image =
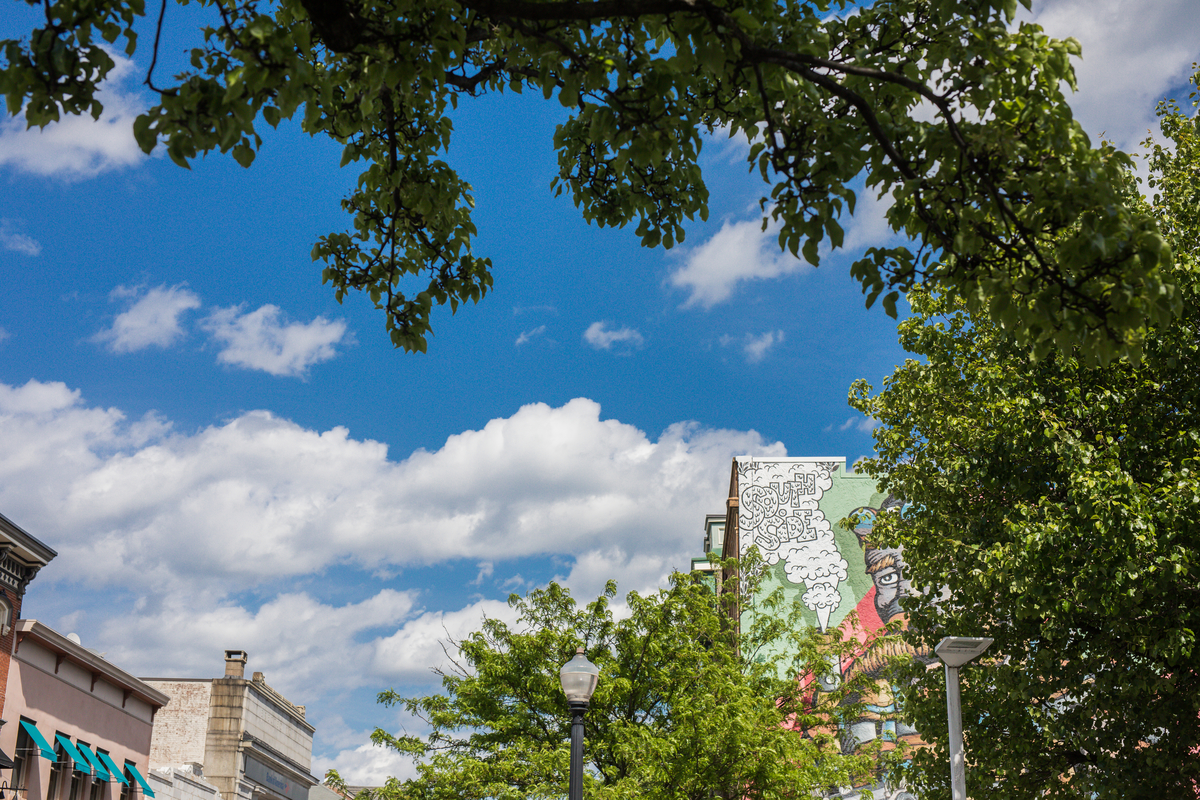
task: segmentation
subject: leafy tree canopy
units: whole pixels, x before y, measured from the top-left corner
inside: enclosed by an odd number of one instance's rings
[[[994,637],[984,663],[967,668],[963,692],[969,790],[972,798],[1194,798],[1200,775],[1200,526],[1200,133],[1197,116],[1166,103],[1160,107],[1162,132],[1172,145],[1150,149],[1152,208],[1176,253],[1171,279],[1179,285],[1185,311],[1178,321],[1147,336],[1143,362],[1089,366],[1071,350],[1035,362],[1013,337],[951,295],[914,295],[915,317],[901,324],[901,341],[917,357],[897,369],[877,396],[861,381],[851,391],[851,404],[883,423],[876,432],[877,456],[865,466],[890,490],[913,501],[904,515],[877,522],[876,536],[904,546],[913,584],[935,589],[906,601],[911,642],[930,646],[945,634]],[[940,674],[916,675],[905,705],[935,749],[917,753],[911,779],[929,800],[949,797],[945,756],[945,707]]]
[[[879,297],[890,314],[901,291],[927,285],[998,321],[1037,350],[1077,344],[1088,358],[1135,354],[1146,324],[1166,321],[1181,307],[1168,272],[1172,256],[1152,217],[1122,199],[1119,184],[1129,158],[1107,145],[1093,147],[1067,107],[1059,86],[1075,84],[1070,58],[1080,53],[1076,40],[1053,40],[1031,23],[1011,28],[1018,0],[884,0],[861,6],[835,0],[193,0],[213,12],[214,23],[198,32],[189,70],[168,80],[152,72],[167,0],[162,0],[147,79],[159,102],[135,122],[136,138],[147,152],[161,142],[176,164],[217,149],[249,166],[261,142],[261,126],[299,115],[305,130],[344,144],[342,164],[362,163],[357,189],[342,202],[354,225],[320,238],[312,251],[340,299],[357,289],[383,309],[394,345],[424,351],[433,305],[478,301],[492,285],[492,264],[472,250],[471,191],[446,160],[453,129],[450,114],[457,104],[488,92],[529,90],[557,100],[571,111],[553,138],[561,169],[553,188],[570,193],[586,219],[602,226],[634,224],[643,244],[669,247],[684,238],[684,221],[707,214],[708,193],[697,161],[705,130],[750,138],[749,164],[765,181],[763,210],[779,224],[779,246],[816,264],[821,242],[842,245],[844,216],[856,207],[855,180],[887,200],[889,226],[910,239],[910,246],[870,248],[850,268],[872,304]],[[46,21],[25,39],[0,41],[0,87],[10,112],[41,126],[65,114],[102,113],[96,88],[115,64],[107,49],[121,40],[130,55],[139,45],[133,26],[147,11],[144,0],[23,0],[44,7]]]
[[[406,800],[506,800],[565,797],[567,789],[570,717],[557,672],[581,644],[602,674],[586,718],[585,796],[596,800],[686,798],[690,800],[796,798],[879,775],[903,755],[870,747],[850,756],[840,753],[838,723],[861,715],[863,707],[856,699],[871,688],[867,678],[852,679],[817,702],[802,701],[795,676],[804,670],[828,671],[829,660],[863,645],[804,628],[796,613],[780,608],[777,594],[750,632],[736,634],[710,588],[698,579],[676,574],[669,588],[646,596],[628,594],[626,616],[612,613],[613,583],[599,599],[581,608],[558,584],[509,600],[521,619],[515,628],[491,618],[463,642],[453,643],[460,659],[443,674],[443,694],[410,699],[385,691],[380,702],[400,705],[427,724],[431,732],[423,738],[375,730],[373,741],[418,757],[418,777],[402,782],[392,779],[378,796]]]

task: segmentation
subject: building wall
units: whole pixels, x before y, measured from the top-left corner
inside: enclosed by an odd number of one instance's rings
[[[222,678],[195,680],[148,678],[145,682],[172,697],[171,704],[156,722],[151,759],[153,768],[160,770],[167,781],[171,768],[195,762],[202,764],[203,780],[227,800],[275,798],[281,800],[303,800],[315,779],[309,774],[314,728],[305,721],[304,708],[291,703],[268,685],[263,675],[256,672],[251,680],[245,679],[246,652],[231,649],[226,652],[226,674]],[[173,796],[170,800],[190,800]]]
[[[261,673],[255,673],[255,680],[248,688],[243,719],[244,731],[257,738],[306,770],[310,769],[313,738],[312,728],[305,723],[298,709],[259,680]]]
[[[229,678],[212,679],[209,717],[207,721],[204,767],[206,778],[218,787],[224,797],[229,798],[237,794],[243,767],[240,750],[245,689],[248,682],[241,678]]]
[[[838,524],[859,508],[882,509],[887,497],[877,491],[875,481],[866,475],[846,474],[844,458],[815,459],[738,457],[735,461],[737,537],[726,537],[726,556],[744,555],[748,547],[756,546],[765,560],[767,570],[763,586],[764,593],[781,586],[789,603],[796,597],[803,604],[805,623],[825,629],[836,627],[871,593],[874,583],[866,571],[865,548],[854,531]]]
[[[21,618],[23,597],[29,583],[56,555],[55,551],[35,538],[2,514],[0,514],[0,712],[6,712],[7,683],[11,662],[11,655],[15,647],[17,621]],[[6,714],[1,718],[9,719]]]
[[[827,630],[841,627],[844,640],[879,630],[887,621],[903,618],[901,604],[909,589],[900,550],[880,550],[870,539],[874,521],[879,514],[899,510],[901,503],[879,492],[873,479],[865,475],[847,474],[843,458],[769,458],[739,457],[734,460],[727,509],[723,556],[743,558],[751,547],[763,556],[765,570],[760,590],[763,594],[782,589],[786,608],[799,599],[805,624]],[[860,653],[835,666],[844,675],[863,673],[875,680],[877,692],[865,700],[871,710],[843,735],[842,748],[846,752],[879,739],[886,750],[899,738],[915,745],[921,742],[915,730],[901,723],[891,689],[883,675],[884,660],[875,654]],[[836,795],[850,800],[869,788],[878,800],[913,800],[904,787],[875,785],[847,788]],[[729,608],[745,629],[756,609],[753,598],[739,597]],[[806,692],[821,693],[821,684],[811,676],[798,676]],[[891,655],[919,655],[898,644]],[[851,611],[857,616],[858,631],[849,629]],[[737,581],[726,589],[737,592]]]
[[[4,709],[7,692],[8,675],[16,636],[15,621],[21,617],[21,611],[24,595],[8,587],[0,587],[0,591],[6,604],[12,608],[6,619],[0,620],[0,624],[8,629],[6,633],[0,637],[0,710]],[[2,717],[7,720],[8,716]]]
[[[0,729],[0,749],[14,754],[21,718],[30,719],[52,744],[57,733],[108,752],[116,763],[132,762],[142,770],[147,769],[152,729],[153,706],[136,697],[125,698],[123,691],[99,678],[92,687],[92,674],[86,672],[30,639],[26,637],[10,660],[5,713],[8,724]],[[35,754],[28,758],[22,800],[40,800],[46,796],[52,762]],[[114,800],[118,791],[114,786],[104,785],[101,800]]]
[[[145,679],[146,683],[171,697],[170,702],[157,713],[149,757],[151,770],[192,763],[204,764],[211,696],[211,680],[186,680]]]
[[[7,717],[12,724],[0,729],[0,741],[11,746],[15,743],[17,722],[21,716],[32,718],[50,739],[57,730],[105,749],[117,760],[117,751],[141,767],[147,764],[151,738],[153,710],[149,704],[137,697],[124,698],[121,690],[101,679],[91,689],[92,675],[69,661],[63,660],[55,674],[56,655],[32,641],[24,640],[12,658],[9,675]]]

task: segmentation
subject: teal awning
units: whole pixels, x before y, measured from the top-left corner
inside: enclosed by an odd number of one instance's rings
[[[107,771],[117,780],[126,786],[130,783],[123,773],[123,771],[119,768],[108,754],[103,752],[98,752],[97,755],[107,768]]]
[[[90,775],[92,770],[91,764],[86,761],[70,739],[61,734],[57,734],[55,738],[75,763],[77,769]]]
[[[21,725],[32,739],[41,752],[41,756],[52,761],[57,761],[57,755],[53,748],[38,729],[35,723],[25,720],[21,720]]]
[[[145,779],[138,770],[134,764],[130,763],[126,763],[126,767],[135,779],[141,786],[145,795],[152,798],[155,796],[153,791]]]
[[[101,781],[109,781],[109,774],[105,767],[98,759],[95,753],[85,744],[80,743],[76,746],[95,771],[95,779]]]

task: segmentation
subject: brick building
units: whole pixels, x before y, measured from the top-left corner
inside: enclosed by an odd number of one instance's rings
[[[76,636],[65,636],[34,619],[20,619],[26,586],[57,553],[0,515],[0,680],[4,726],[0,727],[0,750],[12,754],[8,784],[20,800],[130,800],[139,793],[154,797],[145,778],[155,714],[167,701],[167,697],[82,645]]]
[[[250,680],[245,678],[246,652],[227,650],[225,677],[209,679],[147,678],[143,680],[171,697],[171,703],[158,717],[149,758],[155,773],[151,779],[166,785],[169,779],[179,786],[168,795],[173,800],[198,800],[190,795],[197,781],[210,785],[225,800],[308,800],[308,790],[319,782],[310,773],[314,729],[305,719],[305,709],[287,700],[267,684],[262,673],[255,672]]]
[[[4,709],[10,662],[15,640],[14,624],[21,616],[22,604],[26,588],[37,572],[58,554],[0,513],[0,715]],[[5,755],[0,764],[5,770],[12,767],[2,765],[9,758]]]

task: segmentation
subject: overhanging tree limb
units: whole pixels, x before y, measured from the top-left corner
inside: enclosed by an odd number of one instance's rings
[[[134,124],[138,141],[147,151],[162,143],[177,164],[216,149],[249,166],[261,141],[255,127],[304,111],[302,127],[345,144],[345,162],[364,162],[358,189],[344,202],[354,228],[322,237],[313,251],[340,300],[351,289],[364,292],[384,313],[391,340],[401,348],[425,350],[433,306],[480,300],[492,285],[491,263],[474,254],[470,190],[447,162],[453,104],[489,92],[533,88],[571,110],[554,138],[561,168],[556,189],[569,188],[586,219],[603,226],[635,223],[643,244],[671,246],[684,238],[686,220],[706,217],[708,194],[698,162],[703,128],[723,127],[753,140],[749,161],[768,185],[763,201],[778,222],[781,248],[817,263],[823,240],[841,244],[843,210],[853,210],[856,180],[887,198],[889,227],[915,244],[870,248],[850,266],[871,304],[879,296],[891,312],[899,292],[924,285],[951,293],[1001,322],[1041,355],[1053,347],[1081,346],[1090,359],[1136,356],[1148,325],[1165,323],[1181,310],[1176,288],[1168,278],[1172,254],[1153,220],[1123,200],[1128,158],[1106,145],[1093,148],[1070,114],[1059,86],[1074,81],[1070,63],[1078,44],[1046,38],[1035,26],[1012,24],[1015,3],[996,0],[880,0],[841,17],[829,0],[653,0],[538,3],[527,0],[284,0],[264,8],[252,0],[199,0],[222,16],[192,52],[193,69],[159,91],[161,101]],[[100,112],[96,88],[115,63],[91,35],[133,46],[132,23],[145,12],[141,0],[57,0],[60,14],[25,39],[1,42],[0,85],[10,112],[41,126],[65,113]],[[409,121],[403,138],[388,136],[390,113]],[[938,110],[932,122],[917,112],[923,102]]]

